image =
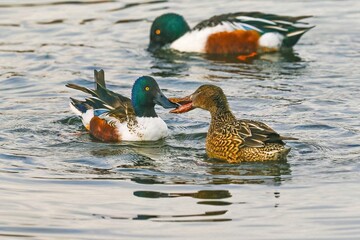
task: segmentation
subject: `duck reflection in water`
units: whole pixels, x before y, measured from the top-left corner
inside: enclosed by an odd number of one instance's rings
[[[212,165],[208,167],[207,172],[212,175],[212,184],[250,184],[273,185],[279,185],[286,180],[291,178],[291,171],[290,164],[285,161],[277,162],[249,162],[241,163],[236,165],[230,164],[225,164],[219,160],[211,159]]]
[[[153,56],[151,69],[152,71],[152,75],[162,77],[177,77],[187,75],[190,68],[190,65],[187,63],[194,57],[187,53],[181,53],[173,51],[168,49],[164,49],[150,54]]]

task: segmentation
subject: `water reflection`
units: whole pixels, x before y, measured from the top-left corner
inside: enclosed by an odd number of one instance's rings
[[[187,53],[182,53],[166,49],[164,50],[162,49],[153,53],[148,53],[153,57],[151,69],[154,76],[165,77],[171,77],[187,75],[190,67],[187,62],[191,59],[191,54]]]
[[[208,163],[204,162],[199,164],[190,161],[183,163],[173,162],[173,165],[166,164],[160,159],[152,159],[141,155],[125,153],[120,155],[116,158],[112,158],[104,162],[96,160],[69,160],[68,163],[76,164],[77,167],[73,166],[68,172],[75,173],[86,174],[88,178],[98,179],[101,175],[101,178],[117,180],[120,179],[126,179],[139,184],[151,185],[158,184],[173,184],[180,185],[185,184],[189,185],[198,184],[214,184],[218,185],[235,184],[241,184],[280,185],[285,181],[291,178],[291,173],[290,164],[285,162],[279,163],[242,163],[238,164]],[[153,192],[137,192],[136,195],[146,198],[170,198],[184,196],[196,198],[200,198],[209,199],[213,195],[215,199],[230,197],[230,193],[218,192],[205,192],[201,191],[194,194],[184,193],[168,194]]]
[[[30,235],[29,233],[29,235],[21,234],[7,234],[3,233],[5,234],[0,233],[0,237],[16,238],[35,238],[35,236],[34,235]]]
[[[82,142],[70,142],[64,145],[55,144],[51,146],[56,148],[61,147],[69,148],[69,145],[75,145],[71,148],[88,148],[90,156],[85,158],[65,160],[66,162],[78,165],[84,167],[76,168],[75,171],[89,174],[95,174],[94,178],[102,176],[108,179],[127,179],[140,184],[224,184],[254,184],[279,185],[291,176],[290,164],[286,161],[276,162],[245,162],[237,164],[229,164],[219,160],[214,159],[210,159],[206,156],[203,144],[207,135],[202,131],[198,132],[182,133],[181,129],[171,137],[157,141],[151,142],[125,142],[113,144],[103,143],[91,138],[83,128],[79,127],[81,129],[75,130],[82,135],[72,137]],[[69,125],[74,125],[81,126],[81,123],[76,119],[72,117],[60,120],[58,123]],[[196,195],[190,194],[167,195],[168,197],[181,196],[185,196],[198,197],[205,193],[206,198],[209,198],[211,192],[200,192]],[[207,127],[200,122],[194,130],[199,131],[199,126]],[[157,195],[148,192],[148,197]]]
[[[149,185],[158,184],[246,184],[279,185],[291,176],[290,164],[286,161],[276,162],[245,162],[237,164],[230,164],[214,159],[210,159],[205,155],[205,143],[207,124],[203,122],[189,123],[185,126],[179,127],[175,121],[171,127],[173,134],[166,139],[150,142],[140,142],[102,143],[88,135],[77,118],[69,117],[57,121],[57,123],[69,126],[77,126],[76,134],[82,134],[72,136],[72,140],[77,140],[61,145],[57,144],[50,146],[56,148],[60,147],[82,149],[90,149],[86,152],[90,155],[84,158],[77,158],[71,155],[66,162],[77,165],[76,172],[93,175],[96,179],[100,178],[113,179],[127,179],[136,183]],[[205,199],[209,198],[211,192],[199,192],[196,194],[158,195],[162,197],[186,196],[199,197],[205,193]],[[147,192],[143,197],[157,197],[156,193]],[[202,204],[226,204],[228,203],[205,203]],[[218,198],[220,192],[216,192]]]
[[[158,51],[150,54],[152,58],[151,67],[153,75],[166,78],[167,77],[181,77],[188,76],[193,70],[197,74],[203,74],[205,78],[214,81],[226,81],[238,77],[255,79],[264,81],[265,80],[273,79],[277,76],[287,76],[292,77],[297,74],[299,69],[305,69],[308,65],[303,59],[299,57],[297,53],[291,50],[280,52],[262,54],[250,59],[243,61],[238,60],[236,55],[214,55],[194,53],[184,53],[168,49],[162,49]],[[205,67],[208,71],[203,71]],[[191,65],[187,64],[191,61]]]
[[[170,222],[202,222],[225,221],[232,221],[228,218],[218,217],[227,214],[228,210],[219,210],[217,211],[206,211],[202,213],[176,214],[137,214],[134,216],[114,216],[99,214],[93,214],[93,215],[104,219],[131,220],[148,220]],[[158,199],[161,198],[169,198],[188,197],[196,199],[202,199],[197,203],[199,204],[217,206],[225,206],[233,204],[232,202],[222,201],[218,199],[222,199],[231,198],[232,196],[228,190],[201,190],[196,192],[176,193],[169,193],[153,191],[136,191],[132,194],[137,197],[144,198]],[[203,199],[209,200],[204,202]],[[185,209],[184,211],[189,211]]]
[[[214,176],[212,182],[214,184],[271,184],[280,185],[282,181],[289,178],[291,176],[291,172],[290,165],[285,161],[280,162],[252,162],[246,163],[246,162],[235,165],[224,164],[220,163],[217,164],[215,163],[207,168],[207,172]]]
[[[201,190],[196,192],[190,193],[168,193],[152,191],[135,191],[134,194],[135,196],[143,198],[166,198],[185,197],[189,197],[197,199],[221,199],[228,198],[232,197],[232,196],[228,190]]]
[[[65,20],[63,19],[54,19],[56,20],[46,21],[40,21],[36,23],[38,24],[44,25],[57,24],[64,23]]]
[[[153,1],[138,2],[132,3],[128,3],[121,7],[117,8],[110,9],[109,12],[119,11],[134,7],[142,5],[150,5],[154,4],[167,2],[169,0],[155,0]]]
[[[216,10],[214,5],[200,1],[146,1],[82,0],[76,1],[44,0],[10,1],[0,2],[2,35],[0,44],[1,64],[1,114],[2,130],[0,134],[1,219],[0,238],[58,238],[77,239],[104,238],[108,239],[191,238],[196,235],[203,239],[234,238],[234,233],[223,229],[240,229],[239,234],[255,239],[263,239],[266,234],[283,239],[290,239],[300,224],[309,231],[299,233],[298,239],[303,239],[310,230],[320,237],[355,238],[360,235],[356,204],[359,170],[359,110],[358,106],[359,70],[356,65],[359,32],[342,26],[352,26],[357,13],[354,0],[348,4],[323,4],[319,1],[298,1],[284,2],[280,9],[269,1],[251,1],[255,9],[267,8],[269,12],[292,12],[296,15],[304,14],[310,9],[319,17],[314,19],[319,28],[310,32],[292,52],[262,55],[244,62],[230,57],[161,52],[154,55],[146,51],[151,20],[162,13],[176,9],[190,16],[193,23],[217,13],[241,9],[247,2],[237,1]],[[154,74],[168,91],[167,95],[180,95],[203,84],[212,82],[222,87],[229,97],[229,101],[236,116],[265,121],[280,132],[293,134],[304,140],[289,144],[293,149],[287,162],[228,164],[206,158],[204,146],[209,117],[199,112],[180,117],[164,114],[172,134],[167,139],[147,145],[126,143],[108,144],[94,141],[81,126],[81,121],[70,113],[68,106],[69,93],[63,85],[70,81],[88,86],[93,84],[91,72],[95,68],[105,68],[109,74],[110,84],[124,94],[128,94],[134,79],[143,74]],[[186,224],[168,224],[166,236],[158,233],[165,226],[154,221],[177,222],[191,222]],[[208,227],[211,221],[231,221],[224,224],[212,224],[205,232],[199,225]],[[347,16],[340,21],[335,21],[338,15]],[[299,217],[294,224],[294,216]]]
[[[302,60],[298,55],[298,54],[291,49],[285,51],[272,53],[267,53],[256,55],[255,57],[249,58],[244,61],[238,59],[238,55],[226,55],[204,54],[203,56],[204,58],[211,61],[221,63],[244,63],[253,64],[258,62],[259,60],[271,62],[275,63],[276,62],[301,62]]]
[[[151,220],[159,222],[214,222],[231,221],[231,219],[227,218],[213,218],[215,217],[223,215],[228,211],[224,210],[222,211],[208,211],[203,213],[195,214],[190,214],[168,215],[159,215],[153,214],[155,215],[145,214],[136,214],[138,215],[132,217],[112,216],[106,215],[94,214],[92,215],[103,219],[126,220]]]
[[[243,63],[248,64],[256,64],[260,61],[275,63],[281,63],[279,62],[288,63],[294,63],[303,61],[299,54],[292,49],[284,50],[280,52],[269,53],[265,53],[257,55],[244,61],[238,59],[238,54],[230,54],[226,55],[218,54],[208,54],[194,53],[180,52],[175,50],[167,49],[159,49],[158,51],[149,53],[154,59],[162,60],[167,63],[174,63],[177,61],[188,61],[196,59],[205,59],[210,61],[214,63],[231,64],[239,64]],[[158,65],[155,60],[154,66]]]
[[[131,161],[132,159],[132,166],[136,167],[136,166],[140,167],[151,166],[154,164],[150,163],[161,158],[168,148],[164,139],[158,141],[140,142],[124,142],[116,144],[105,144],[100,142],[96,139],[92,138],[93,143],[102,144],[106,145],[106,147],[94,149],[90,152],[93,156],[102,158],[111,157],[123,157],[127,154]]]
[[[97,1],[93,0],[91,1],[65,1],[45,2],[22,3],[8,4],[0,4],[0,8],[10,8],[29,7],[33,7],[48,6],[67,5],[81,5],[98,4],[109,3],[114,1],[112,0],[99,0]]]
[[[135,197],[156,199],[158,198],[169,198],[188,197],[196,199],[201,199],[201,201],[198,201],[197,204],[212,206],[226,206],[234,204],[229,201],[218,200],[220,199],[224,199],[232,197],[231,193],[227,190],[200,190],[195,192],[174,192],[170,193],[153,191],[136,191],[133,193]],[[157,215],[152,218],[176,218],[203,217],[216,216],[225,214],[228,210],[223,210],[219,211],[214,211],[206,212],[202,214],[188,214],[182,215],[160,216]],[[188,221],[228,221],[232,219],[216,218],[210,218],[212,219],[207,219],[185,220]],[[175,221],[171,219],[167,221]],[[184,219],[180,221],[185,221]]]
[[[137,22],[143,21],[146,19],[120,19],[122,20],[118,20],[113,24],[124,24],[128,23]]]

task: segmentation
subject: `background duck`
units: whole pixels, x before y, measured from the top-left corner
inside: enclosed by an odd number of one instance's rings
[[[167,136],[168,130],[166,123],[157,115],[154,109],[155,104],[158,104],[165,108],[173,108],[178,106],[168,100],[161,91],[157,83],[152,77],[146,76],[141,77],[136,80],[132,88],[132,95],[130,99],[107,89],[105,84],[104,71],[102,70],[98,71],[94,70],[95,86],[94,90],[73,84],[66,84],[67,87],[82,91],[93,96],[84,100],[86,101],[81,101],[71,98],[70,107],[76,115],[80,116],[85,127],[89,131],[91,135],[100,140],[106,142],[133,141],[151,141],[158,140]]]
[[[171,111],[173,113],[184,113],[196,108],[200,108],[209,111],[211,115],[211,121],[206,140],[206,149],[207,155],[211,158],[225,160],[231,163],[235,163],[245,161],[261,161],[280,160],[285,159],[291,148],[286,148],[283,140],[298,140],[295,138],[281,136],[266,124],[256,121],[243,119],[239,120],[234,116],[229,107],[226,97],[221,88],[213,85],[202,85],[192,94],[183,98],[171,98],[170,100],[181,104],[181,106]]]
[[[150,32],[150,43],[148,49],[154,51],[164,46],[168,46],[172,49],[184,52],[195,52],[213,54],[240,54],[239,59],[254,56],[258,53],[278,51],[283,48],[292,48],[298,41],[303,34],[312,28],[300,20],[312,16],[302,16],[294,17],[271,14],[267,14],[259,12],[238,12],[215,16],[207,20],[201,22],[191,29],[185,20],[181,15],[174,13],[166,13],[156,18],[152,24]]]

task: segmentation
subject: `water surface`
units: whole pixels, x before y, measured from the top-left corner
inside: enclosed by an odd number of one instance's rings
[[[359,181],[360,177],[360,130],[359,83],[360,31],[358,23],[360,4],[356,1],[287,1],[280,4],[276,1],[236,1],[221,5],[215,1],[57,1],[0,1],[0,147],[0,238],[11,239],[191,239],[358,239],[360,235]],[[210,114],[199,110],[180,115],[172,115],[160,107],[156,110],[170,127],[170,137],[154,143],[127,143],[113,144],[101,143],[91,138],[84,130],[79,119],[73,116],[68,107],[69,97],[82,95],[64,86],[67,82],[93,87],[93,69],[105,69],[108,88],[130,97],[132,83],[138,76],[149,75],[154,76],[167,96],[182,96],[190,93],[202,84],[209,83],[221,86],[228,97],[231,108],[238,117],[264,121],[282,134],[298,137],[300,141],[291,141],[287,144],[293,149],[285,162],[228,164],[206,158],[204,145]],[[317,27],[305,34],[291,53],[266,55],[249,62],[239,62],[229,58],[218,58],[196,55],[167,53],[151,54],[146,51],[151,21],[158,15],[171,11],[183,14],[191,26],[215,14],[253,10],[289,15],[315,15],[308,22]]]

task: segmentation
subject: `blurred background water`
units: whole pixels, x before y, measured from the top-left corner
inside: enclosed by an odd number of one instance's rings
[[[13,1],[1,0],[0,5],[0,227],[0,238],[13,239],[241,239],[360,239],[360,173],[360,126],[359,87],[360,71],[359,64],[360,50],[359,1],[264,1],[170,1],[165,0],[143,1],[75,1],[31,0]],[[168,97],[188,95],[203,83],[212,83],[222,87],[234,112],[238,117],[264,121],[282,134],[298,137],[299,141],[287,143],[292,149],[286,162],[228,164],[208,159],[205,154],[205,140],[209,119],[209,113],[199,110],[182,115],[172,115],[157,107],[157,111],[170,127],[170,137],[154,143],[130,143],[108,144],[95,141],[84,130],[79,119],[73,116],[68,107],[69,97],[81,95],[65,87],[66,82],[93,87],[93,69],[105,69],[108,88],[130,97],[131,86],[137,77],[148,74],[154,77]],[[235,11],[261,11],[286,15],[314,15],[309,22],[316,27],[304,35],[292,52],[284,54],[270,54],[246,63],[227,58],[212,58],[200,55],[162,53],[153,55],[146,51],[151,23],[156,16],[166,12],[176,12],[185,16],[191,26],[214,15]]]

